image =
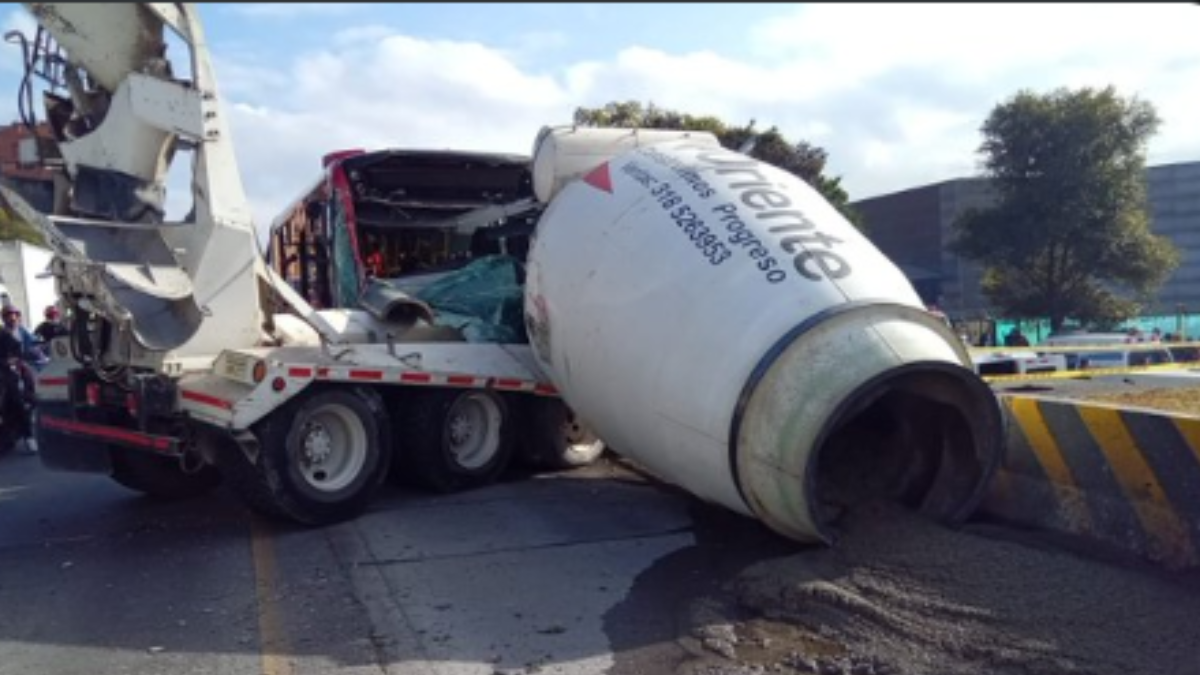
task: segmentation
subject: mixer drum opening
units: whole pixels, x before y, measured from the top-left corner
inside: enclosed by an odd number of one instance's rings
[[[857,506],[881,500],[898,503],[945,524],[961,524],[977,507],[1002,454],[996,446],[1002,424],[994,396],[987,385],[967,370],[939,363],[915,363],[885,374],[863,385],[845,401],[823,432],[808,475],[812,513],[816,514],[818,528],[827,540],[835,538],[839,518]]]

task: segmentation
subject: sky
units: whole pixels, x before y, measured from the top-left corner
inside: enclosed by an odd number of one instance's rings
[[[631,100],[765,129],[774,126],[788,139],[806,141],[828,151],[827,174],[840,177],[852,201],[979,173],[980,127],[993,108],[1023,90],[1046,93],[1060,87],[1115,86],[1119,94],[1151,102],[1164,123],[1147,148],[1149,165],[1200,160],[1200,6],[1194,4],[721,4],[200,4],[200,10],[237,151],[242,179],[260,229],[316,179],[323,154],[339,149],[404,147],[528,153],[541,126],[570,123],[575,109]],[[16,45],[0,44],[0,94],[0,120],[15,118],[21,52]],[[34,22],[17,4],[1,4],[2,28],[30,30]]]

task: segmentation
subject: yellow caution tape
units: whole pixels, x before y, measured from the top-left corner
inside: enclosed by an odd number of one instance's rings
[[[1056,353],[1101,352],[1147,351],[1178,348],[1200,348],[1200,342],[1151,342],[1117,343],[1059,346],[1041,345],[1013,347],[968,347],[969,352],[973,354],[1010,354],[1016,352]]]
[[[1151,372],[1166,372],[1193,373],[1200,372],[1200,363],[1189,369],[1188,364],[1171,363],[1133,367],[1093,368],[1078,370],[1066,370],[1024,374],[986,375],[980,376],[984,381],[989,383],[996,382],[1021,381],[1057,379],[1089,379],[1095,376],[1119,374],[1131,374]]]

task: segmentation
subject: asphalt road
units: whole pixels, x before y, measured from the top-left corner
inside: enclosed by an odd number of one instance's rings
[[[189,503],[160,503],[135,494],[100,476],[47,472],[33,456],[0,457],[0,675],[128,673],[245,674],[365,673],[473,675],[532,673],[599,674],[669,673],[682,669],[692,655],[677,637],[688,600],[715,589],[751,562],[797,550],[755,523],[648,480],[610,460],[573,473],[516,478],[490,488],[452,496],[434,496],[390,487],[369,513],[352,522],[321,529],[303,529],[255,517],[224,491]]]

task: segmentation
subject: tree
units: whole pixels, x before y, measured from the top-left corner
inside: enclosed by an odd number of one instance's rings
[[[44,237],[39,230],[16,215],[6,207],[0,207],[0,241],[18,240],[41,246],[46,246]]]
[[[849,203],[849,196],[841,186],[841,178],[824,176],[827,158],[826,150],[803,141],[789,142],[774,126],[763,132],[755,132],[753,119],[746,126],[731,126],[713,116],[698,116],[660,108],[651,103],[644,106],[637,101],[609,102],[601,108],[576,108],[573,121],[580,126],[707,131],[713,133],[724,148],[739,150],[752,141],[754,146],[747,154],[755,158],[783,169],[797,176],[816,189],[856,227],[863,229],[862,217]]]
[[[954,224],[953,252],[983,264],[983,292],[999,310],[1017,317],[1048,316],[1053,330],[1058,330],[1068,316],[1085,323],[1110,323],[1131,317],[1179,263],[1179,252],[1168,239],[1150,233],[1145,182],[1145,145],[1161,123],[1151,103],[1121,97],[1110,87],[1100,90],[1089,88],[1072,91],[1061,88],[1043,96],[1024,90],[994,108],[982,127],[984,140],[980,148],[985,172],[997,195],[991,208],[967,210]]]

